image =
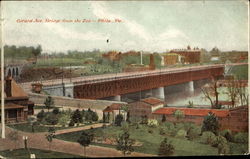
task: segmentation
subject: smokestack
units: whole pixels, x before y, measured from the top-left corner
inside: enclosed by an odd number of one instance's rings
[[[12,80],[11,76],[8,76],[6,79],[6,85],[5,92],[7,97],[11,97],[12,95],[12,88],[11,84]]]

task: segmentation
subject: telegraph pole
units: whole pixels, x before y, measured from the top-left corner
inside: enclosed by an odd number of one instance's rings
[[[4,138],[5,138],[5,117],[4,102],[4,51],[3,36],[3,24],[4,24],[3,20],[3,16],[1,13],[1,36],[2,34],[1,39],[1,87],[2,85],[1,90],[1,124],[2,130],[1,137]],[[3,10],[3,6],[2,5],[3,5],[1,2],[0,6],[1,5],[1,10]]]

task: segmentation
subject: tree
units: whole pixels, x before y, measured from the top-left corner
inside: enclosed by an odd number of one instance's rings
[[[121,122],[123,121],[123,116],[120,114],[118,114],[115,118],[115,125],[117,126],[121,126]]]
[[[238,95],[240,93],[238,88],[238,81],[237,81],[233,79],[229,79],[228,81],[227,88],[227,93],[230,99],[232,104],[233,105],[231,105],[234,109]]]
[[[166,116],[164,114],[162,117],[162,122],[165,122],[166,120]]]
[[[210,131],[217,135],[218,133],[219,127],[219,123],[218,119],[216,115],[210,112],[208,112],[210,113],[206,116],[204,118],[202,127],[201,132],[208,131]]]
[[[122,134],[120,134],[116,141],[117,141],[117,145],[116,149],[120,151],[122,151],[124,156],[127,154],[129,154],[134,151],[134,149],[132,145],[134,144],[134,140],[130,138],[130,133],[129,135],[128,131],[126,131]]]
[[[33,49],[32,48],[32,53],[35,57],[37,60],[37,57],[41,54],[42,50],[42,49],[41,45],[38,45],[37,48]]]
[[[46,115],[43,109],[37,114],[37,117],[38,121],[42,121]]]
[[[84,155],[86,158],[86,147],[88,147],[92,141],[94,137],[94,135],[90,133],[88,133],[85,131],[83,131],[80,137],[77,141],[78,143],[84,147]]]
[[[76,112],[75,110],[72,116],[71,119],[74,123],[82,123],[83,121],[81,111],[80,113],[79,109],[76,109]]]
[[[45,101],[44,103],[46,108],[48,109],[48,113],[49,111],[53,106],[54,108],[54,101],[51,96],[48,96]]]
[[[15,142],[15,150],[16,148],[16,147],[18,139],[18,131],[16,130],[11,131],[8,135],[8,138],[13,141]]]
[[[52,142],[55,137],[55,128],[53,127],[49,127],[48,132],[49,133],[45,135],[47,140],[49,143],[49,149],[50,151],[51,144]]]
[[[236,90],[239,96],[240,100],[241,106],[246,105],[248,105],[248,95],[249,97],[247,90],[248,86],[247,88],[241,80],[238,80],[238,87],[236,87]]]
[[[218,79],[216,78],[212,78],[212,82],[208,85],[204,86],[206,87],[201,88],[202,91],[205,97],[206,98],[210,101],[211,105],[212,108],[215,109],[213,108],[218,108],[219,106],[219,102],[218,98],[219,100],[218,84]],[[212,97],[215,97],[215,101],[213,101]]]
[[[161,142],[159,149],[159,153],[158,151],[159,156],[169,156],[173,154],[174,154],[175,149],[173,145],[172,146],[171,142],[169,142],[167,138],[163,138],[165,139]]]
[[[174,115],[177,120],[178,121],[183,118],[184,118],[185,115],[184,115],[183,111],[179,110],[176,110],[174,113]]]
[[[28,120],[29,125],[31,125],[32,132],[36,131],[34,129],[34,127],[36,123],[36,119],[33,117],[29,117]]]

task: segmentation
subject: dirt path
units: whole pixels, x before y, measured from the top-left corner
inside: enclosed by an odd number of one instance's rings
[[[7,127],[6,128],[6,134],[7,138],[5,139],[0,139],[0,151],[13,149],[18,148],[24,148],[24,144],[23,141],[22,136],[28,136],[28,148],[32,148],[55,151],[60,152],[77,155],[82,156],[84,156],[84,151],[83,147],[79,144],[74,142],[65,141],[57,139],[54,139],[50,146],[48,142],[45,137],[45,133],[30,133],[18,131],[18,140],[16,145],[15,147],[15,142],[11,141],[8,137],[8,134],[14,129]],[[90,145],[90,146],[86,148],[86,156],[91,157],[121,157],[123,156],[121,152],[115,149],[97,146]],[[62,133],[67,133],[73,131],[77,131],[87,129],[91,127],[92,126],[93,128],[93,125],[89,125],[91,126],[86,127],[63,130],[58,131],[60,135]],[[128,156],[152,156],[152,155],[134,152]],[[95,127],[101,126],[100,125],[100,124],[96,124]]]
[[[57,130],[55,134],[57,135],[67,133],[79,131],[84,130],[90,129],[91,127],[94,128],[102,127],[103,125],[103,123],[98,123],[96,124],[89,125],[82,127],[72,128],[60,130]]]

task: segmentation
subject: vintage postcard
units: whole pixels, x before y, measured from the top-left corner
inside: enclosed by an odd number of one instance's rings
[[[249,2],[245,0],[234,0],[222,1],[216,0],[178,1],[166,0],[168,1],[1,1],[1,119],[0,158],[75,158],[132,157],[194,156],[249,155],[249,110],[248,73],[249,29]]]

